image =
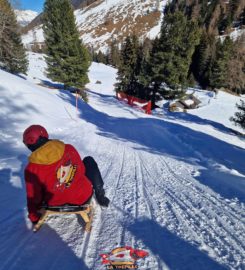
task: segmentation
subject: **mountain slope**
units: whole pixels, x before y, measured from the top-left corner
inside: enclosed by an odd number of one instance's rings
[[[15,13],[17,17],[17,21],[22,27],[26,26],[37,17],[38,14],[39,13],[31,10],[15,10]]]
[[[206,0],[201,2],[194,0],[179,1],[171,0],[139,0],[135,1],[125,0],[72,0],[74,8],[81,39],[89,46],[97,50],[106,51],[114,38],[120,43],[128,34],[136,33],[141,38],[148,37],[152,39],[159,34],[163,10],[167,3],[171,3],[170,9],[183,9],[190,16],[194,18],[202,18],[202,21],[208,31],[216,35],[221,34],[230,34],[235,38],[244,32],[244,20],[245,4],[243,0],[229,1],[210,1]],[[28,48],[28,44],[35,42],[44,42],[42,27],[42,13],[23,30],[23,41]]]
[[[244,264],[245,222],[244,217],[245,203],[245,170],[244,166],[245,152],[245,142],[231,134],[224,124],[205,120],[202,115],[185,118],[178,114],[166,115],[162,118],[147,115],[116,100],[113,92],[116,70],[99,64],[93,64],[90,69],[89,105],[79,101],[77,112],[75,97],[70,93],[38,86],[32,83],[40,81],[48,86],[55,84],[47,80],[44,74],[45,64],[40,55],[31,54],[30,68],[27,80],[12,75],[0,70],[0,127],[0,186],[0,238],[1,270],[82,269],[102,270],[106,268],[101,263],[100,254],[107,253],[119,246],[130,246],[148,251],[150,256],[138,261],[139,269],[201,269],[242,269]],[[111,201],[110,207],[104,211],[97,206],[91,234],[84,233],[75,216],[53,216],[36,235],[32,233],[27,218],[23,172],[29,153],[22,143],[22,132],[29,124],[43,124],[49,131],[51,138],[56,138],[75,145],[82,157],[92,155],[97,161],[102,173],[105,183],[106,192]],[[221,101],[215,105],[229,109],[231,105]],[[96,84],[97,79],[103,83]]]
[[[95,50],[99,50],[106,51],[106,50],[113,39],[116,39],[120,42],[129,34],[137,33],[138,37],[145,37],[147,36],[153,38],[159,33],[163,7],[167,2],[167,0],[158,1],[160,0],[133,1],[127,0],[109,0],[105,1],[101,0],[96,0],[88,6],[76,10],[75,14],[80,35],[85,44],[92,47],[93,46]],[[27,33],[23,35],[23,41],[26,45],[31,43],[35,40],[37,42],[43,42],[44,38],[40,24],[40,20],[34,20],[26,29]]]

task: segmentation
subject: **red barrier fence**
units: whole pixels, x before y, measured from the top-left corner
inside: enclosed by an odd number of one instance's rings
[[[117,97],[119,100],[127,102],[127,104],[133,107],[136,107],[141,109],[147,114],[151,114],[151,101],[144,100],[133,96],[128,95],[122,92],[117,92]]]

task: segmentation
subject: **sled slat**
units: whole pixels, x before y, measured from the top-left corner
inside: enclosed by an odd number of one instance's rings
[[[73,214],[80,215],[84,221],[85,223],[85,231],[89,232],[91,231],[92,223],[93,208],[90,204],[83,209],[84,210],[72,211],[57,211],[42,209],[41,210],[42,215],[37,224],[36,223],[33,229],[33,232],[37,232],[42,226],[50,215],[62,215]]]

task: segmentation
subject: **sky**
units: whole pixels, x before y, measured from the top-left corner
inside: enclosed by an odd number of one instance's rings
[[[21,9],[28,10],[33,10],[39,12],[41,12],[43,8],[44,0],[34,0],[36,1],[30,0],[19,0],[21,7]]]

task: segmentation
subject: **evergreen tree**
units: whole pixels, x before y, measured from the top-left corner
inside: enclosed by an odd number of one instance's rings
[[[115,39],[113,39],[110,45],[110,47],[108,55],[108,60],[109,64],[115,67],[119,67],[120,63],[120,53],[117,42]]]
[[[65,89],[68,87],[75,87],[83,91],[85,84],[89,81],[87,74],[90,63],[90,59],[88,51],[79,39],[79,33],[76,26],[73,10],[69,0],[46,0],[44,8],[43,27],[47,49],[46,51],[47,55],[46,59],[48,67],[47,72],[50,79],[63,83]]]
[[[239,7],[239,5],[241,1],[239,0],[230,0],[229,3],[230,8],[230,12],[232,20],[234,20],[236,16],[237,14],[238,16],[237,12]]]
[[[236,104],[237,107],[239,111],[235,113],[235,116],[230,119],[232,121],[237,125],[244,129],[245,129],[245,103],[242,99],[240,104]]]
[[[150,65],[149,62],[150,56],[141,55],[143,57],[141,61],[140,69],[138,77],[138,97],[143,99],[147,100],[151,99],[151,90],[149,89],[150,73],[150,68],[149,70]]]
[[[227,69],[227,75],[225,79],[225,83],[227,88],[234,92],[238,94],[245,94],[245,45],[244,47],[245,41],[245,35],[242,35],[241,37],[236,40],[233,46],[232,54],[231,55],[228,62]]]
[[[173,14],[181,10],[187,18],[197,18],[199,25],[203,30],[203,34],[200,43],[193,56],[189,78],[193,72],[195,78],[203,88],[212,87],[224,87],[238,93],[244,93],[244,61],[244,40],[243,43],[243,48],[234,44],[229,47],[228,41],[223,43],[217,42],[217,36],[220,34],[229,34],[232,26],[241,28],[244,24],[245,16],[244,0],[232,0],[228,1],[214,0],[171,0],[165,9],[165,17],[166,19],[168,14]]]
[[[227,85],[226,80],[229,76],[228,71],[228,64],[230,59],[231,59],[233,47],[233,42],[228,36],[223,42],[219,39],[217,42],[216,47],[217,47],[216,52],[216,59],[213,65],[211,74],[210,79],[210,85],[214,88],[220,88],[222,87],[227,88]]]
[[[153,47],[154,41],[153,41],[148,38],[147,38],[142,42],[144,43],[140,46],[138,59],[139,67],[139,73],[138,77],[139,87],[139,97],[143,99],[147,99],[151,98],[150,91],[148,88],[148,86],[150,82],[150,56],[153,49]]]
[[[181,12],[178,11],[172,14],[170,13],[165,16],[161,28],[161,35],[159,41],[155,42],[153,50],[151,54],[151,81],[155,92],[161,92],[166,97],[172,98],[182,90],[187,83],[190,65],[195,48],[199,43],[200,36],[197,22],[190,20]]]
[[[224,33],[229,26],[231,26],[232,22],[232,18],[231,13],[227,14],[224,10],[224,8],[221,8],[221,13],[219,17],[219,19],[217,25],[219,32],[220,35],[224,34]]]
[[[138,77],[139,73],[139,65],[140,67],[138,55],[139,57],[139,43],[137,37],[135,36],[131,37],[129,35],[126,39],[121,52],[121,57],[120,65],[118,69],[118,76],[117,78],[118,82],[116,85],[116,91],[122,91],[128,93],[126,94],[135,95],[137,94]]]
[[[191,70],[197,80],[203,88],[207,88],[210,84],[211,69],[213,65],[215,60],[216,44],[216,39],[214,35],[210,34],[209,35],[205,29],[204,28],[200,42],[194,54],[192,61]]]
[[[138,80],[141,70],[142,63],[144,56],[143,48],[143,44],[140,44],[137,36],[135,35],[133,35],[132,38],[133,47],[135,52],[136,58],[135,64],[134,71],[133,75],[135,79],[135,82],[138,82]]]
[[[96,56],[96,62],[100,63],[107,64],[107,61],[105,53],[104,55],[99,49],[99,51]]]
[[[206,1],[205,5],[203,5],[203,13],[202,11],[203,20],[202,20],[205,26],[208,31],[213,33],[215,31],[216,25],[216,21],[218,24],[220,12],[220,0],[214,0],[212,1]]]
[[[161,85],[163,82],[165,78],[162,72],[161,71],[162,61],[161,54],[160,41],[157,37],[153,42],[152,46],[152,50],[150,52],[149,57],[144,59],[141,71],[140,81],[148,91],[148,96],[150,97],[152,104],[152,108],[155,108],[155,103],[157,99],[156,97],[157,93],[161,91]]]
[[[148,59],[153,46],[153,41],[148,38],[147,38],[143,41],[142,48],[143,57],[147,59],[147,57]]]
[[[17,23],[16,17],[12,8],[10,4],[7,0],[0,0],[0,67],[10,72],[17,73],[26,73],[28,66],[28,62],[25,50],[21,40],[21,37],[19,31],[19,27]]]

